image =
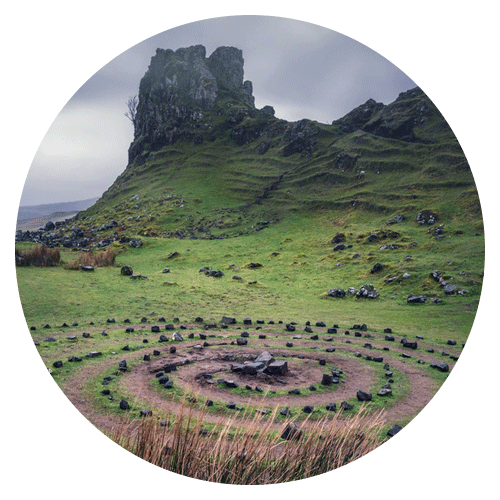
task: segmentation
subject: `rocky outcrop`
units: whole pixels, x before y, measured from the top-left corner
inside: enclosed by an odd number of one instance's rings
[[[384,104],[371,99],[354,109],[342,118],[333,122],[334,125],[338,125],[344,133],[350,133],[360,129],[371,119],[373,115],[384,108]]]
[[[158,49],[152,58],[148,70],[140,82],[138,103],[135,115],[132,120],[134,124],[134,140],[129,149],[129,163],[150,150],[157,150],[182,138],[190,140],[198,144],[204,141],[200,132],[210,128],[210,117],[205,115],[209,110],[217,113],[216,104],[221,97],[231,96],[247,106],[254,108],[254,100],[251,82],[242,80],[244,75],[242,51],[234,47],[219,47],[207,59],[205,46],[199,45],[174,50]]]

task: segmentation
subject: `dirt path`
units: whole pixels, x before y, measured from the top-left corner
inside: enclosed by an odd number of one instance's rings
[[[180,404],[162,396],[149,387],[149,381],[155,376],[151,372],[168,362],[177,363],[189,362],[176,372],[176,380],[185,390],[221,401],[233,401],[239,405],[251,404],[257,407],[325,405],[333,401],[345,400],[355,397],[357,390],[367,390],[374,385],[373,369],[383,367],[378,362],[372,367],[359,363],[357,359],[325,352],[324,347],[334,346],[337,352],[349,353],[360,352],[363,356],[370,355],[384,356],[384,351],[379,351],[389,343],[379,343],[377,338],[365,339],[353,337],[350,343],[346,343],[346,338],[336,335],[334,342],[315,341],[295,339],[295,343],[308,350],[301,351],[295,350],[286,352],[288,348],[264,347],[266,342],[286,341],[292,334],[274,334],[263,340],[257,340],[252,334],[249,347],[226,346],[212,347],[201,350],[193,350],[200,341],[192,340],[176,343],[177,353],[169,354],[170,343],[154,348],[161,351],[163,355],[148,362],[140,363],[123,377],[126,390],[141,400],[148,401],[149,407],[159,409],[172,414],[178,413]],[[276,355],[288,353],[292,367],[298,356],[302,356],[300,375],[288,381],[289,387],[307,387],[311,383],[318,383],[324,370],[317,361],[322,358],[344,372],[344,382],[333,391],[322,393],[307,391],[299,396],[279,395],[265,400],[254,391],[248,397],[229,393],[213,384],[209,391],[194,381],[197,374],[214,368],[214,363],[221,367],[220,358],[229,353],[257,354],[267,349]],[[118,357],[105,359],[101,363],[84,366],[62,385],[62,390],[79,411],[98,428],[109,431],[118,423],[119,417],[102,413],[96,410],[91,401],[85,400],[83,386],[89,378],[114,366],[122,359],[130,360],[140,358],[151,349],[145,349],[140,351],[122,352]],[[405,361],[386,357],[391,367],[401,371],[409,380],[410,387],[407,395],[385,411],[385,420],[391,422],[416,415],[433,397],[437,389],[436,383],[425,371]],[[391,353],[411,352],[413,356],[428,362],[436,362],[440,356],[403,349],[401,344],[391,343]],[[208,422],[219,422],[221,417],[207,413],[203,417]],[[206,334],[226,335],[230,332],[209,330]],[[368,341],[377,351],[362,347]],[[273,387],[255,383],[251,386],[261,385],[264,391]],[[207,339],[211,342],[222,343],[219,339]],[[221,366],[228,369],[231,364],[227,362]],[[316,345],[322,349],[310,350]],[[283,425],[277,423],[273,426],[277,428]]]

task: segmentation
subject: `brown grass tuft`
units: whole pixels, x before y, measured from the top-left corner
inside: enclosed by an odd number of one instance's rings
[[[58,248],[50,249],[44,244],[21,253],[17,248],[15,251],[15,258],[16,266],[23,267],[35,266],[38,267],[49,267],[58,266],[60,263],[60,252]]]
[[[366,415],[363,408],[354,416],[344,417],[340,411],[331,419],[324,418],[315,422],[304,421],[297,427],[303,432],[299,438],[286,441],[281,439],[281,434],[290,421],[284,423],[278,431],[271,430],[277,408],[268,419],[263,419],[261,415],[237,421],[236,418],[222,419],[208,432],[203,432],[203,418],[194,419],[190,407],[183,407],[171,427],[161,427],[158,422],[148,418],[128,424],[124,422],[113,431],[111,439],[136,455],[153,464],[176,473],[197,479],[220,483],[246,485],[282,483],[306,478],[327,472],[360,458],[380,445],[381,413]]]
[[[116,255],[114,251],[108,249],[108,250],[101,252],[96,253],[90,252],[83,253],[76,259],[72,262],[66,264],[64,269],[75,270],[79,270],[82,266],[105,267],[114,265]]]

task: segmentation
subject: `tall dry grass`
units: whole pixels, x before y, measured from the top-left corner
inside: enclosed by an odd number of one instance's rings
[[[245,485],[273,484],[303,479],[330,471],[364,456],[381,444],[380,435],[382,424],[381,414],[366,415],[363,409],[353,416],[346,417],[338,413],[331,419],[324,418],[315,422],[305,420],[297,426],[301,434],[297,439],[283,440],[280,436],[288,423],[284,423],[280,429],[272,429],[276,409],[267,420],[259,415],[250,420],[223,419],[206,434],[203,430],[203,418],[194,418],[190,408],[183,407],[171,427],[162,427],[155,419],[148,418],[130,423],[122,423],[110,434],[113,440],[132,453],[153,464],[176,473],[197,479],[219,483]]]
[[[79,270],[82,266],[105,267],[114,265],[116,256],[115,251],[109,250],[95,253],[91,251],[80,254],[78,258],[71,262],[65,265],[65,269],[74,270]]]
[[[60,263],[60,253],[59,248],[50,249],[46,245],[42,244],[41,246],[37,246],[33,249],[22,252],[17,249],[15,251],[15,258],[16,266],[23,267],[35,266],[38,267],[49,267],[58,266]]]

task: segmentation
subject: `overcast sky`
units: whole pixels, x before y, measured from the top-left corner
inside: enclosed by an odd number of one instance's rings
[[[235,46],[243,50],[245,79],[252,80],[256,107],[273,106],[277,117],[292,121],[307,118],[330,124],[370,98],[387,104],[393,101],[399,93],[415,86],[413,81],[387,60],[367,47],[337,32],[304,22],[275,17],[239,16],[212,19],[189,24],[158,34],[123,52],[85,82],[63,109],[48,131],[32,163],[21,199],[21,205],[33,205],[80,200],[100,196],[127,166],[127,150],[133,138],[133,125],[124,115],[128,97],[137,94],[139,83],[158,47],[172,50],[201,43],[207,50],[207,57],[219,46]]]

